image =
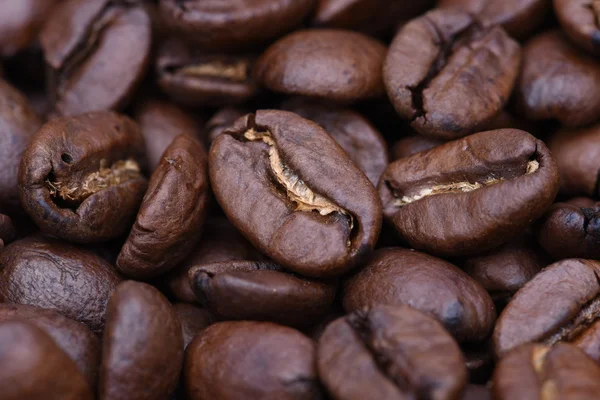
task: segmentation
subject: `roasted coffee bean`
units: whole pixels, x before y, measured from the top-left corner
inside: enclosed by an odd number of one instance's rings
[[[15,211],[19,210],[18,186],[18,175],[21,158],[30,139],[41,126],[41,122],[23,94],[5,81],[0,78],[0,197],[0,212]]]
[[[44,125],[34,136],[23,154],[19,176],[19,192],[22,206],[43,232],[74,242],[85,243],[104,241],[126,234],[131,225],[148,184],[141,171],[145,165],[144,140],[136,123],[127,117],[111,112],[97,112],[74,117],[57,118]]]
[[[215,316],[206,309],[198,307],[194,305],[185,303],[178,303],[173,305],[173,309],[177,316],[181,325],[183,338],[184,351],[194,338],[203,330],[215,322]]]
[[[496,24],[501,24],[506,31],[514,37],[523,38],[533,31],[542,23],[550,8],[550,4],[551,0],[438,0],[437,7],[458,7],[472,14],[476,15],[483,20],[489,23]]]
[[[25,321],[39,328],[52,338],[59,348],[71,358],[85,377],[91,388],[95,388],[97,377],[97,371],[100,359],[100,340],[83,324],[67,318],[53,310],[18,304],[0,304],[0,324],[14,319]]]
[[[564,129],[551,136],[547,142],[550,150],[559,168],[561,185],[561,193],[568,196],[586,196],[600,199],[600,123],[585,128],[577,129]]]
[[[490,334],[495,322],[496,315],[493,303],[489,295],[479,284],[458,268],[443,260],[412,250],[397,248],[387,248],[376,251],[366,266],[345,281],[342,298],[344,309],[348,312],[379,304],[399,305],[407,304],[440,320],[459,342],[468,341],[475,342],[483,340]]]
[[[295,272],[312,277],[322,277],[339,275],[351,269],[373,250],[381,227],[381,207],[377,193],[368,179],[351,161],[341,147],[318,125],[289,112],[267,110],[248,115],[238,120],[232,128],[226,131],[213,142],[209,157],[211,184],[217,200],[232,223],[260,250],[281,265]]]
[[[285,271],[281,266],[272,262],[242,261],[228,261],[193,267],[190,271],[191,285],[201,305],[207,307],[215,314],[225,319],[262,320],[295,326],[304,326],[313,325],[330,310],[336,294],[337,282],[321,282],[300,277]]]
[[[106,327],[103,338],[102,365],[100,370],[99,399],[154,399],[158,400],[165,399],[175,391],[179,377],[183,360],[183,341],[180,323],[170,303],[160,292],[151,286],[140,282],[126,281],[117,287],[109,301],[106,314]]]
[[[192,107],[232,105],[246,102],[258,93],[258,87],[251,76],[251,67],[256,57],[251,55],[219,53],[210,53],[202,50],[191,44],[186,44],[178,39],[166,40],[159,46],[156,63],[157,82],[162,91],[179,104]]]
[[[29,46],[35,39],[44,21],[44,18],[51,9],[58,1],[56,0],[3,0],[1,5],[2,9],[2,13],[0,13],[0,57],[10,57]]]
[[[54,309],[65,316],[85,324],[93,331],[97,333],[103,330],[105,309],[110,295],[121,279],[108,263],[94,253],[56,240],[39,237],[31,237],[14,242],[6,247],[0,256],[0,302],[22,304]]]
[[[14,226],[11,219],[6,215],[0,213],[0,252],[3,248],[3,247],[15,239],[16,234]]]
[[[241,322],[221,322],[212,325],[200,333],[189,346],[186,352],[184,371],[186,393],[188,400],[212,399],[231,400],[246,399],[298,399],[317,400],[322,398],[316,367],[316,351],[314,343],[308,338],[294,329],[266,322],[239,321]]]
[[[75,363],[57,345],[54,340],[40,329],[28,322],[17,320],[0,323],[0,352],[1,356],[0,371],[0,386],[2,390],[0,397],[4,400],[42,399],[47,400],[90,400],[94,398],[92,391]]]
[[[439,399],[459,399],[467,381],[467,374],[462,354],[456,342],[436,320],[408,306],[376,306],[369,309],[359,310],[330,324],[320,338],[318,348],[318,366],[319,376],[333,398],[341,400],[414,399],[418,398]]]
[[[371,98],[380,97],[384,92],[381,69],[386,51],[385,45],[367,36],[352,31],[317,29],[295,32],[281,39],[269,47],[256,62],[253,73],[256,80],[262,85],[275,92],[313,97],[339,102],[349,103]]]
[[[146,152],[148,160],[148,168],[150,172],[154,171],[161,161],[163,154],[166,149],[176,137],[183,134],[197,139],[202,140],[201,130],[202,126],[200,119],[193,116],[170,102],[154,99],[150,99],[138,105],[135,111],[135,118],[139,124],[146,143]]]
[[[406,158],[414,154],[429,150],[442,144],[446,143],[446,141],[419,135],[410,135],[399,140],[392,146],[392,159],[397,160],[402,158]]]
[[[492,387],[494,399],[502,400],[525,399],[554,399],[558,400],[583,399],[596,399],[600,390],[600,367],[592,360],[575,347],[567,344],[560,344],[552,348],[540,345],[525,345],[514,350],[501,359],[495,373]]]
[[[592,260],[568,259],[553,264],[546,268],[519,290],[501,314],[496,325],[493,337],[495,354],[501,358],[510,350],[524,343],[536,342],[551,346],[561,342],[570,342],[576,345],[584,343],[583,349],[589,348],[593,351],[590,355],[600,361],[600,324],[598,320],[600,316],[600,263]],[[595,349],[590,347],[590,342],[593,342]]]
[[[202,226],[206,217],[209,199],[209,195],[206,151],[201,143],[188,135],[180,135],[174,139],[170,146],[165,150],[160,163],[150,179],[147,192],[143,200],[136,220],[117,260],[117,269],[125,275],[137,278],[151,278],[171,270],[187,257],[200,238]]]
[[[600,3],[593,0],[553,0],[554,8],[557,18],[566,34],[576,45],[583,49],[596,55],[600,54],[600,27],[598,23],[598,19],[600,14]]]
[[[55,112],[62,115],[76,115],[91,111],[118,110],[126,106],[144,75],[149,60],[151,45],[151,22],[150,17],[144,7],[134,1],[88,0],[65,0],[58,5],[48,19],[40,35],[41,44],[48,67],[48,85]]]
[[[409,120],[412,127],[421,134],[447,140],[464,136],[477,131],[499,114],[509,97],[517,77],[521,58],[519,45],[498,26],[488,26],[474,18],[472,14],[456,9],[437,9],[413,20],[401,29],[392,42],[384,65],[383,76],[388,95],[397,112],[404,118]]]
[[[248,113],[238,108],[231,107],[227,107],[221,109],[215,113],[207,123],[205,131],[205,140],[209,148],[216,137],[232,126],[235,121]]]
[[[596,95],[600,88],[600,64],[594,59],[585,54],[570,44],[560,31],[549,31],[533,38],[526,44],[523,50],[523,66],[516,86],[515,93],[517,107],[523,116],[531,120],[545,120],[552,119],[560,121],[564,125],[574,127],[584,126],[597,120],[600,112],[600,97]]]
[[[368,120],[360,114],[351,110],[325,106],[306,101],[294,101],[284,104],[284,108],[321,125],[336,141],[345,151],[349,157],[369,179],[372,184],[376,186],[381,175],[389,162],[388,148],[384,138]]]
[[[504,243],[515,235],[519,234],[533,221],[542,215],[552,203],[559,189],[558,169],[552,156],[543,142],[523,131],[506,129],[479,133],[460,139],[391,163],[383,174],[378,187],[383,204],[385,217],[392,223],[402,237],[414,248],[443,256],[465,256],[484,252]]]

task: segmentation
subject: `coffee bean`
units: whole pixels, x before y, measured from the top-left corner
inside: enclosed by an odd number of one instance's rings
[[[412,135],[403,138],[397,141],[392,148],[392,157],[394,161],[403,158],[411,157],[410,156],[433,148],[445,143],[447,142],[445,141],[419,135]]]
[[[183,303],[177,303],[173,305],[173,310],[176,314],[181,325],[183,338],[184,351],[194,338],[203,330],[215,322],[215,316],[206,309],[195,306],[191,304]]]
[[[597,397],[600,390],[600,367],[592,360],[575,347],[567,344],[560,344],[553,348],[539,345],[528,345],[522,346],[512,351],[501,360],[494,374],[493,391],[494,399],[504,400],[515,399],[593,399]]]
[[[319,341],[318,352],[318,365],[319,375],[332,397],[340,400],[363,399],[407,399],[411,398],[456,399],[460,397],[467,380],[467,374],[462,353],[454,340],[436,320],[408,306],[376,306],[371,308],[357,311],[330,324]]]
[[[294,326],[305,326],[314,324],[328,312],[335,298],[337,286],[337,282],[324,282],[303,278],[287,272],[280,265],[270,262],[246,261],[227,261],[194,267],[189,271],[192,287],[200,303],[216,314],[226,319],[263,320]]]
[[[270,90],[281,93],[314,97],[339,102],[349,103],[381,96],[384,92],[382,79],[381,68],[386,51],[385,46],[378,41],[356,32],[339,30],[315,29],[295,32],[281,39],[269,47],[257,60],[253,73],[256,81]]]
[[[373,249],[381,227],[380,201],[374,188],[367,178],[350,160],[344,151],[320,126],[293,113],[281,111],[259,111],[242,118],[213,142],[209,157],[209,168],[211,184],[217,200],[232,223],[252,244],[279,264],[295,272],[312,277],[336,276],[350,270]]]
[[[137,124],[125,116],[109,112],[97,112],[74,117],[57,118],[47,123],[34,135],[23,154],[20,167],[19,188],[22,206],[44,232],[73,242],[86,243],[104,241],[123,235],[130,228],[147,186],[142,170],[145,166],[144,141]]]
[[[589,52],[597,55],[600,54],[600,27],[597,21],[600,14],[600,3],[588,0],[553,0],[554,8],[557,18],[561,25],[565,34],[579,47]]]
[[[410,121],[411,126],[421,134],[447,140],[464,136],[477,131],[499,114],[509,97],[517,77],[521,57],[519,45],[507,35],[501,27],[486,25],[469,14],[457,9],[437,9],[413,20],[399,31],[391,44],[384,66],[383,76],[388,95],[397,112],[404,118]]]
[[[232,107],[226,107],[217,111],[206,124],[205,135],[205,139],[209,148],[216,137],[232,126],[234,122],[248,113],[247,111],[242,111],[241,109]]]
[[[213,399],[249,399],[258,398],[267,400],[274,399],[298,399],[317,400],[322,398],[316,370],[316,350],[313,342],[296,330],[266,322],[239,321],[241,322],[221,322],[212,325],[200,333],[189,346],[186,352],[184,371],[186,393],[188,400]]]
[[[398,305],[406,304],[435,317],[449,330],[458,341],[481,341],[490,334],[494,324],[496,315],[492,300],[484,289],[464,272],[446,261],[412,250],[397,248],[387,248],[376,251],[366,266],[345,281],[342,298],[344,309],[349,312],[379,304]]]
[[[590,260],[568,259],[552,264],[537,275],[516,293],[499,318],[494,331],[494,350],[498,357],[502,357],[510,350],[522,344],[535,342],[551,346],[563,342],[571,342],[575,344],[580,340],[594,340],[596,348],[600,348],[600,327],[598,323],[600,304],[600,263]]]
[[[55,240],[34,236],[14,242],[5,248],[0,255],[0,302],[22,304],[54,309],[65,316],[85,324],[96,333],[102,332],[104,324],[104,315],[109,296],[121,279],[108,263],[98,256],[89,251]]]
[[[131,1],[116,2],[108,0],[66,0],[59,4],[48,19],[40,35],[40,40],[48,68],[48,85],[56,113],[63,115],[76,115],[92,111],[111,110],[119,110],[126,106],[144,75],[149,60],[151,45],[151,24],[150,17],[144,7]]]
[[[92,391],[77,366],[57,345],[52,338],[31,323],[19,320],[0,323],[0,354],[2,354],[2,363],[0,363],[0,385],[2,389],[1,398],[5,400],[39,399],[56,400],[90,400],[94,398]]]
[[[183,357],[183,341],[180,323],[170,303],[159,291],[147,284],[127,280],[118,286],[111,297],[106,311],[106,327],[103,338],[102,365],[100,371],[99,399],[165,399],[175,390],[181,369]]]
[[[5,57],[10,57],[29,46],[35,40],[39,30],[43,24],[44,18],[58,1],[56,0],[4,0],[2,3],[2,12],[0,15],[0,56]]]
[[[391,163],[383,174],[378,187],[383,204],[385,217],[391,222],[402,237],[414,248],[443,256],[466,256],[484,252],[505,243],[513,236],[519,234],[534,220],[542,215],[551,204],[557,194],[559,182],[558,171],[555,161],[543,142],[522,131],[506,129],[479,133],[457,140]]]

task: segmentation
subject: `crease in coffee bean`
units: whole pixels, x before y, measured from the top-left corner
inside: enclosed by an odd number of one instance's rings
[[[197,63],[193,65],[175,66],[166,67],[167,72],[188,77],[203,77],[216,78],[236,82],[242,82],[248,79],[248,63],[244,60],[240,60],[233,62],[226,62],[218,60],[204,63]]]

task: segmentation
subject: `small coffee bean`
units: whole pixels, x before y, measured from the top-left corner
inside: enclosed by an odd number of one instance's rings
[[[194,305],[185,303],[177,303],[173,305],[173,309],[179,320],[182,330],[184,351],[194,338],[203,330],[215,322],[215,316],[206,309],[198,307]]]
[[[598,17],[600,14],[600,3],[593,0],[553,0],[554,10],[558,20],[565,34],[579,47],[593,54],[600,55],[600,27],[598,24]]]
[[[40,28],[44,22],[44,18],[58,2],[57,0],[3,0],[2,5],[2,12],[0,15],[0,57],[10,57],[29,46],[35,40]]]

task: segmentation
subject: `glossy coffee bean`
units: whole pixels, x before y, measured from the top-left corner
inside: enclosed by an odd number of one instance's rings
[[[32,138],[23,155],[20,168],[19,185],[21,204],[43,232],[74,242],[85,243],[104,241],[123,235],[130,228],[147,186],[142,170],[145,166],[144,141],[137,124],[127,117],[111,112],[96,112],[73,117],[56,118],[44,125]]]
[[[11,219],[6,215],[0,213],[0,252],[4,246],[8,244],[15,239],[16,234],[14,226]]]
[[[206,151],[201,143],[188,135],[180,135],[174,139],[170,146],[165,150],[160,163],[150,178],[147,192],[143,200],[135,222],[117,260],[116,266],[119,271],[128,276],[138,278],[151,278],[171,270],[187,257],[200,238],[202,226],[206,217],[209,199],[207,163]]]
[[[411,21],[398,32],[391,45],[384,66],[383,77],[389,98],[400,116],[410,121],[411,126],[421,134],[448,140],[464,136],[479,130],[502,110],[510,95],[517,77],[521,58],[519,45],[498,26],[488,26],[475,19],[473,15],[458,9],[437,9]]]
[[[364,399],[401,399],[418,398],[443,399],[459,399],[467,381],[467,374],[462,354],[456,342],[436,320],[408,306],[376,306],[371,308],[356,311],[331,323],[326,329],[319,341],[318,350],[318,364],[319,376],[333,398],[341,400]]]
[[[494,399],[502,400],[523,399],[554,399],[558,400],[577,399],[596,399],[600,390],[600,367],[591,359],[575,347],[567,344],[560,344],[552,348],[540,345],[528,345],[522,346],[510,352],[500,361],[494,374],[493,387]]]
[[[171,304],[158,290],[147,284],[127,280],[118,286],[111,297],[106,311],[106,327],[103,338],[102,365],[100,370],[99,399],[126,399],[130,400],[143,399],[164,399],[174,392],[177,384],[183,360],[183,340],[181,326]]]
[[[190,271],[191,285],[200,303],[217,315],[225,319],[258,320],[272,321],[286,325],[299,326],[313,325],[329,311],[335,298],[337,286],[337,282],[324,282],[303,278],[290,273],[277,264],[270,262],[244,261],[227,261],[194,267]]]
[[[538,274],[522,288],[518,291],[499,317],[493,334],[494,350],[498,357],[502,357],[510,350],[522,344],[534,342],[551,346],[563,342],[570,342],[576,344],[583,341],[589,347],[589,341],[594,341],[596,349],[600,349],[600,326],[597,322],[600,306],[600,279],[600,263],[592,260],[568,259],[554,263]],[[600,350],[593,350],[595,354],[590,356],[600,356]]]
[[[183,344],[184,350],[201,331],[211,325],[216,320],[213,314],[205,308],[201,308],[191,304],[185,303],[177,303],[173,305],[173,310],[177,316],[181,325],[182,330]]]
[[[200,333],[187,348],[184,369],[185,390],[188,400],[213,399],[230,400],[237,399],[290,399],[305,400],[322,399],[322,395],[316,369],[316,352],[315,345],[310,339],[294,329],[266,322],[239,321],[241,322],[221,322],[212,325]]]
[[[281,111],[259,111],[243,117],[214,141],[209,156],[209,169],[212,188],[217,200],[232,223],[258,249],[283,266],[295,272],[312,277],[336,276],[350,270],[373,249],[381,227],[380,201],[374,188],[367,178],[352,162],[343,150],[320,126],[293,113]]]
[[[558,31],[549,31],[535,37],[526,44],[523,50],[523,64],[520,76],[515,89],[516,103],[518,109],[522,115],[531,120],[557,120],[564,125],[574,127],[584,126],[597,120],[597,116],[600,111],[600,98],[596,95],[600,87],[600,66],[597,61],[576,48]]]
[[[0,197],[0,212],[16,211],[20,210],[18,192],[18,176],[20,161],[24,151],[29,141],[42,124],[40,120],[24,95],[4,80],[0,79]]]
[[[92,391],[74,361],[57,346],[53,339],[39,328],[28,322],[20,320],[0,322],[0,351],[2,361],[0,365],[0,385],[2,389],[0,396],[3,400],[90,400],[94,398]]]
[[[0,304],[0,325],[6,321],[17,320],[26,321],[45,332],[58,346],[61,350],[73,360],[92,388],[96,385],[98,367],[100,359],[100,340],[83,324],[67,318],[53,310],[18,304]]]
[[[295,32],[281,39],[269,47],[256,62],[253,74],[258,83],[272,91],[292,95],[299,95],[319,98],[339,102],[349,103],[381,96],[384,92],[382,79],[381,68],[386,52],[385,46],[380,42],[365,35],[350,31],[338,30],[314,29]]]
[[[96,333],[101,332],[104,325],[104,315],[109,296],[121,279],[109,264],[94,253],[56,240],[39,237],[30,237],[15,242],[6,247],[0,255],[0,301],[7,303],[14,303],[54,309],[65,316],[85,324]]]
[[[378,304],[399,305],[407,304],[438,319],[459,342],[467,341],[476,342],[485,339],[491,332],[495,321],[496,315],[493,303],[487,292],[475,281],[455,266],[443,260],[412,250],[397,248],[387,248],[376,251],[366,266],[344,282],[342,299],[344,308],[348,313]]]
[[[506,242],[515,235],[519,234],[534,220],[541,216],[551,204],[557,194],[559,182],[558,169],[552,156],[543,142],[523,131],[506,129],[478,133],[437,147],[391,163],[383,174],[378,187],[383,204],[385,217],[392,223],[403,239],[415,248],[443,256],[466,256],[484,252]]]
[[[41,45],[48,68],[48,81],[55,112],[61,115],[76,115],[91,111],[118,110],[126,106],[144,75],[149,60],[151,44],[151,20],[145,8],[133,1],[114,2],[109,0],[67,0],[61,2],[53,11],[45,24],[40,36]]]
[[[600,27],[597,22],[600,11],[600,4],[592,0],[553,0],[554,10],[558,20],[564,32],[574,44],[587,51],[596,55],[600,54]]]

